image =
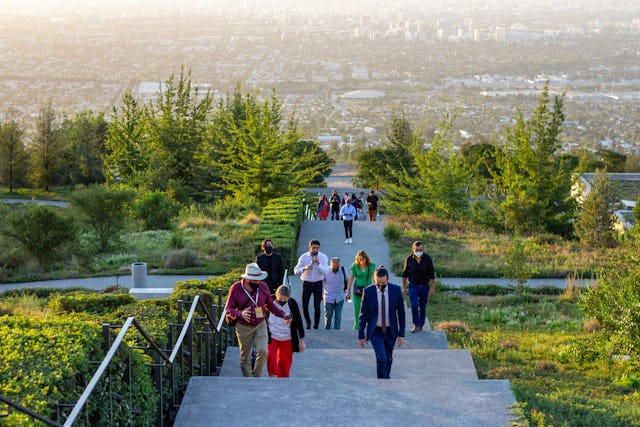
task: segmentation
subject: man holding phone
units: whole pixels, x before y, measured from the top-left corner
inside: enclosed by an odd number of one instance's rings
[[[323,288],[324,271],[328,266],[328,257],[323,253],[319,251],[320,245],[319,240],[313,239],[309,241],[309,251],[302,254],[299,258],[294,270],[294,274],[300,274],[302,282],[302,310],[306,323],[307,329],[311,329],[311,320],[308,306],[312,294],[314,298],[314,321],[313,325],[314,329],[318,329],[321,312],[321,304]]]

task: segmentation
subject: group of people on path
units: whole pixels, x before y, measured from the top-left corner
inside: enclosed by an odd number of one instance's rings
[[[389,283],[389,270],[373,263],[366,251],[359,249],[347,274],[338,257],[329,258],[320,251],[320,242],[316,239],[310,240],[307,252],[301,254],[293,271],[302,278],[302,313],[288,286],[281,285],[284,275],[284,267],[281,256],[274,252],[271,240],[265,239],[262,243],[263,253],[256,257],[256,262],[247,265],[241,279],[230,287],[226,308],[227,321],[235,325],[240,351],[240,365],[243,376],[262,377],[265,360],[271,377],[289,377],[294,352],[304,352],[305,321],[307,329],[319,329],[322,302],[324,302],[324,325],[326,329],[340,329],[344,302],[354,300],[354,329],[358,331],[358,342],[363,348],[369,340],[376,354],[377,378],[389,378],[394,345],[403,345],[406,326],[404,296],[409,295],[413,324],[412,334],[421,331],[425,323],[428,298],[435,293],[435,274],[431,257],[424,252],[423,244],[419,241],[413,242],[411,254],[404,261],[401,285]],[[313,322],[308,308],[313,296]],[[252,364],[252,346],[255,346],[255,360]]]
[[[319,220],[327,220],[330,214],[332,220],[342,220],[345,234],[345,244],[349,244],[353,243],[353,221],[360,220],[366,221],[367,214],[370,221],[376,221],[378,210],[379,198],[372,189],[369,196],[364,199],[364,192],[360,192],[360,195],[344,193],[344,195],[341,199],[336,190],[333,191],[329,199],[325,194],[321,195],[317,204],[317,216]]]

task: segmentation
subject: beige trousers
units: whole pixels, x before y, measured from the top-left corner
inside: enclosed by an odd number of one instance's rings
[[[261,323],[255,326],[250,326],[239,323],[235,324],[236,330],[236,335],[238,340],[240,353],[240,368],[244,377],[263,377],[263,369],[267,359],[268,337],[268,333],[266,321],[262,321]],[[251,364],[252,344],[255,344],[256,350],[256,357],[254,365],[252,370]]]

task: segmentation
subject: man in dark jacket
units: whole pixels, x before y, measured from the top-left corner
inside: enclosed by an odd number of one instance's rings
[[[281,285],[284,278],[284,266],[282,258],[280,254],[273,252],[273,242],[269,239],[264,239],[260,247],[264,252],[256,257],[255,261],[263,271],[267,271],[268,275],[264,280],[268,285],[271,295],[275,295],[276,288]]]

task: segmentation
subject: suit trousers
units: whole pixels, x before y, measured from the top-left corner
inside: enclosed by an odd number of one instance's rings
[[[390,379],[390,372],[393,359],[392,355],[395,343],[395,339],[391,333],[390,328],[387,328],[387,331],[383,333],[381,327],[376,327],[372,335],[369,339],[376,355],[377,378],[382,379]]]

